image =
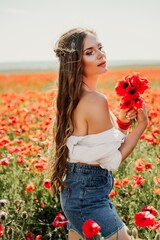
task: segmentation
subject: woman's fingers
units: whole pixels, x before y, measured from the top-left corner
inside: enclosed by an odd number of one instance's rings
[[[137,114],[133,114],[135,115],[132,115],[128,117],[126,117],[130,120],[137,118]]]
[[[139,110],[141,109],[130,108],[132,109],[125,109],[121,110],[119,116],[120,114],[120,118],[122,122],[126,122],[124,121],[127,120],[129,121],[135,119],[139,119],[137,120],[141,119],[141,115],[143,115],[144,113],[146,119],[147,117],[147,113],[145,103],[143,102],[141,110],[142,110],[142,113],[139,113]]]
[[[133,107],[131,110],[129,110],[126,116],[126,118],[131,120],[136,118],[137,116],[137,109],[136,111]]]

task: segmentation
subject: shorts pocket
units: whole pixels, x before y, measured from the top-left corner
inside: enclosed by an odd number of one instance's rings
[[[86,190],[95,190],[102,189],[107,186],[109,181],[108,180],[108,176],[88,176],[90,177],[85,177],[87,178],[83,179],[83,185]]]

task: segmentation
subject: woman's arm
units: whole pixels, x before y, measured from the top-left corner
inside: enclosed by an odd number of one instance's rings
[[[148,123],[148,118],[145,106],[145,104],[144,103],[142,109],[139,109],[137,113],[138,113],[137,118],[138,125],[136,127],[132,132],[127,135],[124,143],[122,143],[121,147],[119,149],[121,153],[122,157],[122,161],[125,160],[128,155],[132,152],[136,145],[140,137],[146,128]]]
[[[125,134],[127,134],[127,130],[124,130],[119,127],[117,123],[117,118],[116,117],[111,110],[109,110],[112,123],[114,127],[120,131]]]
[[[119,113],[118,118],[121,122],[125,124],[125,123],[129,123],[129,122],[137,117],[137,111],[133,108],[129,109],[120,109]],[[125,130],[119,127],[117,123],[117,119],[116,117],[110,109],[110,113],[112,124],[113,122],[114,127],[121,131],[122,133],[127,134],[127,130]]]
[[[106,99],[97,93],[92,93],[87,96],[83,101],[82,106],[82,114],[87,123],[88,129],[88,134],[94,134],[102,132],[108,129],[112,128],[112,124],[110,116],[109,108],[108,107],[108,103]],[[137,120],[138,124],[134,130],[126,136],[125,142],[120,145],[119,151],[121,152],[122,160],[122,161],[132,152],[136,145],[140,137],[146,128],[148,123],[148,119],[145,107],[145,104],[143,104],[143,108],[138,110],[137,113]]]

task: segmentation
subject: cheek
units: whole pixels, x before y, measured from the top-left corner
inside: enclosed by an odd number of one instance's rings
[[[86,74],[94,71],[92,70],[95,69],[96,65],[95,60],[91,58],[87,59],[89,58],[85,59],[83,63],[84,73],[86,73]]]

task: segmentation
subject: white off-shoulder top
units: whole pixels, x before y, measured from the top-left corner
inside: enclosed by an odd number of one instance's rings
[[[125,140],[126,135],[114,127],[110,129],[97,134],[93,134],[82,136],[77,136],[71,135],[67,140],[66,144],[69,150],[69,162],[74,163],[81,162],[79,163],[94,164],[98,164],[103,168],[107,169],[110,171],[117,170],[121,162],[122,158],[121,152],[118,150],[121,145]]]

